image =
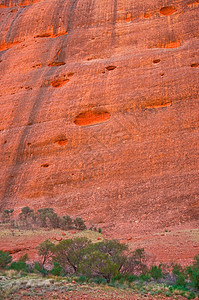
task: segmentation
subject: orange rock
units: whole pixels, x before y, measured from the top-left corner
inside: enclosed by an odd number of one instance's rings
[[[51,1],[23,0],[1,0],[0,19],[1,34],[0,39],[0,164],[1,168],[0,201],[0,209],[13,208],[17,211],[26,206],[36,209],[43,207],[52,207],[61,215],[67,212],[73,217],[80,216],[90,224],[98,224],[98,220],[102,220],[107,235],[120,238],[131,236],[136,232],[150,230],[150,232],[162,231],[169,226],[182,226],[182,220],[185,228],[195,227],[198,184],[198,70],[199,62],[196,56],[198,48],[198,1],[173,0],[171,4],[162,5],[163,1],[127,1],[92,1],[92,6],[86,1],[67,1],[53,0],[53,10]]]

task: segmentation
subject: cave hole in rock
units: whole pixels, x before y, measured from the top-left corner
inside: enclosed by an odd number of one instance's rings
[[[94,111],[90,110],[88,111],[82,112],[75,117],[74,123],[79,126],[86,126],[93,125],[105,122],[106,121],[110,118],[110,114],[106,111],[98,110],[100,111],[96,110]]]
[[[5,145],[7,142],[7,140],[5,140],[4,143]]]
[[[40,34],[35,36],[35,38],[39,38],[50,37],[52,35],[48,33],[43,33],[45,34]]]
[[[49,167],[49,164],[47,163],[43,164],[40,166],[46,168]]]
[[[113,71],[112,70],[116,69],[116,66],[110,65],[112,66],[108,66],[105,68],[109,71]]]
[[[166,7],[162,7],[160,10],[160,14],[169,16],[170,15],[171,15],[177,11],[177,9],[173,6],[164,6]]]
[[[69,77],[71,77],[75,74],[73,72],[69,72],[67,75]]]
[[[56,141],[55,143],[61,146],[65,146],[68,142],[68,140],[64,138],[61,138],[57,140]]]
[[[191,64],[191,67],[194,68],[199,67],[199,63],[195,63]]]
[[[151,13],[147,12],[145,13],[144,14],[144,18],[148,19],[149,18],[152,16]]]
[[[51,62],[53,63],[49,63],[48,66],[51,67],[60,66],[65,65],[65,62]]]
[[[68,82],[69,82],[69,79],[65,78],[64,79],[62,78],[55,80],[51,82],[51,85],[56,88],[62,87],[64,85]]]
[[[29,142],[26,144],[29,146],[32,144]]]
[[[154,59],[153,62],[155,64],[157,64],[161,62],[161,60],[159,59]]]

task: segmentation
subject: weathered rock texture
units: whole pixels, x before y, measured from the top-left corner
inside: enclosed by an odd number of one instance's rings
[[[88,223],[110,228],[124,235],[141,229],[146,230],[178,224],[185,222],[190,223],[198,220],[198,148],[199,104],[198,100],[199,66],[198,49],[199,45],[198,26],[199,1],[183,0],[164,1],[160,0],[39,0],[0,0],[0,8],[0,77],[0,142],[1,150],[0,155],[1,173],[0,178],[1,208],[19,208],[28,205],[36,209],[43,207],[54,207],[58,213],[82,216]]]

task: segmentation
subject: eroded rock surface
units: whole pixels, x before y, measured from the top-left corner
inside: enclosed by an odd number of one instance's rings
[[[137,230],[147,230],[198,221],[198,128],[199,124],[198,117],[199,105],[198,101],[199,65],[198,49],[199,45],[198,30],[199,1],[181,0],[168,1],[152,0],[139,1],[131,0],[100,0],[96,1],[86,0],[40,0],[0,0],[0,165],[0,178],[1,208],[14,208],[18,211],[22,206],[41,207],[54,207],[57,212],[83,217],[88,223],[128,236]]]

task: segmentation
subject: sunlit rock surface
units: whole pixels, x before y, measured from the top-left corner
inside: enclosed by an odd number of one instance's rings
[[[0,0],[0,178],[1,208],[13,208],[17,211],[22,207],[27,205],[35,209],[42,207],[54,207],[57,212],[83,217],[89,223],[122,235],[141,230],[149,230],[198,221],[198,159],[199,121],[198,117],[199,105],[198,97],[199,75],[199,1],[181,0],[168,1],[150,0],[141,1],[131,0]]]

